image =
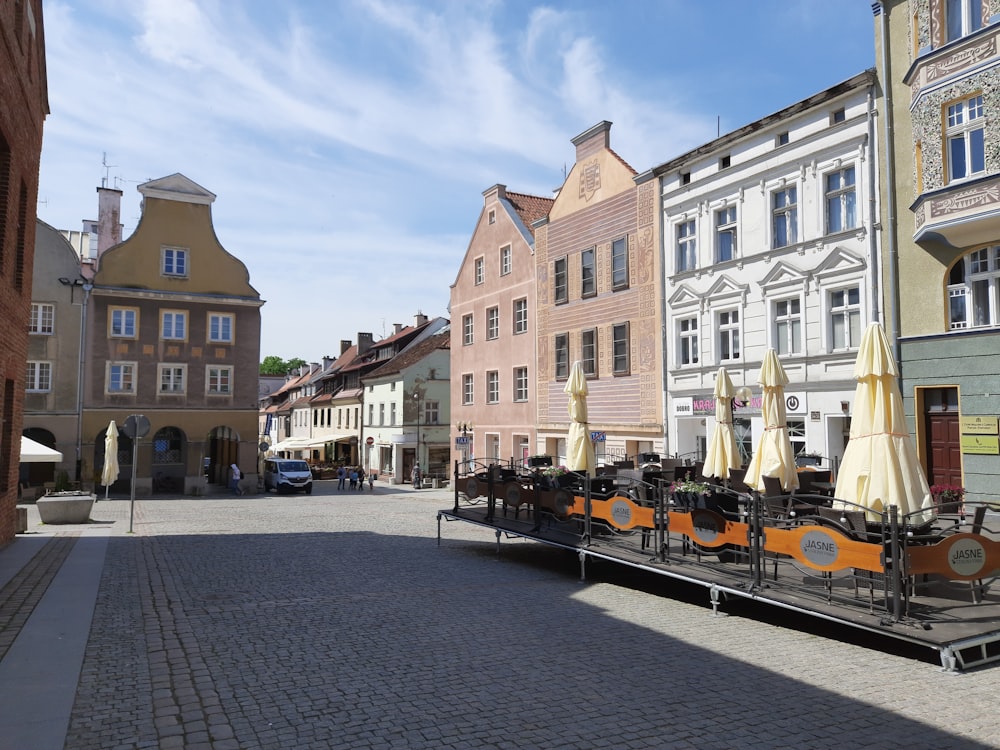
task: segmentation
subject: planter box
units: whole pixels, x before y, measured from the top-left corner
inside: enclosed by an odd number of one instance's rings
[[[74,492],[49,494],[35,501],[42,523],[49,524],[79,524],[88,522],[96,496],[90,493]]]

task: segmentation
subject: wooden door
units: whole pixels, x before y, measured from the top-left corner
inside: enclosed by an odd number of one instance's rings
[[[960,426],[957,404],[957,389],[936,389],[925,393],[925,438],[928,442],[925,453],[928,458],[927,477],[929,484],[948,484],[962,486],[962,468]]]

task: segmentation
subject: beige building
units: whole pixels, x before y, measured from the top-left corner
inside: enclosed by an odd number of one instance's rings
[[[225,484],[230,463],[237,462],[251,481],[256,479],[258,432],[258,383],[261,298],[250,284],[247,267],[220,244],[212,223],[211,206],[216,196],[179,173],[138,186],[143,199],[142,217],[133,235],[99,256],[88,309],[83,400],[83,481],[96,479],[104,462],[105,431],[113,419],[120,431],[129,416],[141,415],[150,427],[139,439],[135,494],[154,492],[196,493],[206,482]],[[120,473],[114,489],[128,489],[132,470],[132,441],[123,433],[119,446]]]
[[[484,206],[450,293],[451,333],[451,377],[450,388],[452,435],[451,461],[478,459],[488,462],[495,459],[521,461],[536,451],[536,390],[539,374],[536,364],[536,341],[537,319],[533,223],[546,215],[554,200],[507,191],[505,185],[495,185],[484,192]]]
[[[657,207],[657,182],[650,173],[641,177],[610,148],[610,123],[605,120],[573,139],[577,158],[547,217],[535,223],[536,294],[538,357],[534,379],[537,391],[537,452],[565,461],[565,441],[569,425],[565,385],[572,362],[581,360],[589,381],[588,412],[599,464],[636,459],[637,454],[665,451],[664,434],[661,269]]]

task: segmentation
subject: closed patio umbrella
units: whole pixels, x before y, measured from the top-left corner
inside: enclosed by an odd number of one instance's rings
[[[105,486],[106,492],[106,499],[108,499],[109,489],[110,485],[116,481],[119,473],[118,453],[118,430],[115,422],[112,420],[106,430],[104,464],[101,475],[101,483]]]
[[[730,475],[730,470],[741,466],[741,460],[733,429],[732,406],[735,390],[731,379],[725,367],[720,367],[717,374],[714,395],[716,401],[715,414],[716,423],[708,446],[702,473],[706,477],[714,477],[719,480],[727,480]]]
[[[854,376],[857,381],[849,441],[838,473],[835,498],[867,507],[870,520],[877,520],[879,514],[890,506],[897,506],[902,514],[910,514],[908,521],[917,524],[931,520],[935,514],[932,497],[907,426],[897,379],[898,370],[883,328],[879,323],[872,323],[865,331],[855,364]]]
[[[588,394],[588,386],[581,361],[575,361],[572,366],[569,378],[564,389],[569,396],[568,409],[571,420],[567,437],[567,469],[592,474],[596,466],[595,452],[589,430],[586,398]]]
[[[784,393],[784,388],[789,381],[774,349],[768,349],[762,364],[758,380],[762,388],[762,414],[764,421],[764,432],[748,467],[744,483],[764,492],[764,476],[778,478],[784,491],[791,492],[799,487],[795,460],[787,430],[787,418]]]

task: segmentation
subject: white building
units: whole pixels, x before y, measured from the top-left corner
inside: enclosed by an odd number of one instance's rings
[[[862,331],[879,316],[878,249],[872,228],[876,209],[873,121],[874,74],[868,71],[652,169],[660,185],[665,276],[667,453],[701,459],[715,422],[713,392],[718,367],[725,365],[735,385],[753,388],[753,401],[735,412],[737,435],[746,457],[757,443],[761,434],[759,369],[767,348],[775,348],[790,379],[785,398],[794,450],[840,460],[847,438],[855,384],[852,373]]]

